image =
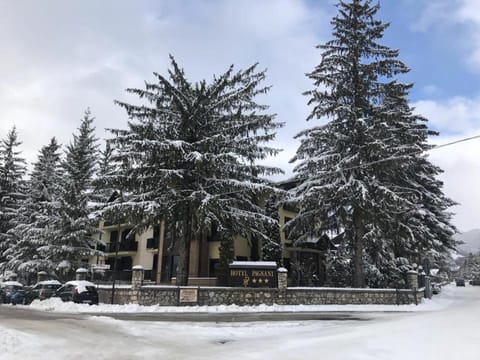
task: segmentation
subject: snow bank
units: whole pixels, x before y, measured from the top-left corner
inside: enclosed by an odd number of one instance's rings
[[[0,354],[4,354],[8,352],[11,348],[17,348],[22,345],[23,334],[17,331],[0,326]]]
[[[38,310],[63,313],[176,313],[236,313],[259,312],[406,312],[433,311],[442,309],[449,306],[452,303],[455,291],[455,287],[451,285],[443,288],[442,294],[436,296],[431,300],[426,299],[419,305],[330,305],[275,305],[242,306],[234,305],[210,306],[182,306],[176,307],[152,305],[154,306],[145,306],[134,304],[121,305],[101,304],[97,306],[92,306],[85,304],[77,304],[69,302],[63,302],[58,298],[52,298],[42,301],[36,300],[28,307]]]

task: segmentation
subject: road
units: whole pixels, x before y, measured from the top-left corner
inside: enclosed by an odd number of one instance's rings
[[[282,359],[315,359],[320,358],[353,360],[376,359],[441,359],[479,359],[477,345],[480,338],[480,333],[477,329],[480,319],[480,287],[448,288],[439,296],[448,306],[441,310],[414,313],[322,314],[308,313],[296,318],[291,314],[282,314],[283,318],[274,314],[197,314],[193,315],[177,314],[104,314],[97,316],[49,313],[0,305],[0,359],[116,359]],[[237,322],[241,315],[244,321],[259,320],[254,322]]]
[[[249,322],[272,321],[308,321],[312,320],[325,321],[335,321],[347,320],[368,321],[371,317],[366,313],[343,312],[291,312],[235,313],[154,313],[150,312],[146,313],[115,313],[105,312],[100,315],[119,320],[130,321],[146,321],[153,322],[157,321],[172,322]],[[71,319],[84,320],[92,316],[98,316],[98,313],[69,314],[31,310],[28,307],[0,306],[0,319],[2,323],[9,320],[25,320],[52,321],[62,319]]]

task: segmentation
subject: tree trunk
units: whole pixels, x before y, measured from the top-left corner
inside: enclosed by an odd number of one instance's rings
[[[182,226],[182,233],[179,240],[178,248],[179,256],[178,263],[176,271],[176,286],[184,286],[188,285],[189,264],[190,242],[191,231],[190,230],[191,226],[191,222],[187,217]]]
[[[361,288],[365,287],[365,276],[364,272],[363,251],[364,223],[361,210],[356,209],[353,214],[354,218],[354,260],[353,287],[357,288]]]

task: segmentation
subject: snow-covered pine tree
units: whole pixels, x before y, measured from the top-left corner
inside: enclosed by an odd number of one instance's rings
[[[19,214],[20,203],[25,197],[25,182],[24,178],[26,171],[26,160],[20,156],[21,152],[17,149],[22,143],[18,140],[18,136],[15,126],[8,133],[5,139],[3,139],[0,145],[0,263],[4,269],[6,259],[3,253],[10,247],[16,239],[7,233],[15,226],[20,217]]]
[[[443,194],[443,183],[436,177],[443,171],[429,161],[425,152],[433,147],[427,143],[428,137],[439,134],[428,129],[427,119],[414,113],[408,102],[408,92],[412,85],[395,82],[384,83],[384,97],[382,103],[375,108],[377,120],[371,128],[369,134],[379,147],[373,150],[378,154],[378,163],[374,165],[376,176],[385,183],[378,193],[378,203],[385,208],[384,214],[390,214],[389,218],[380,217],[376,219],[382,227],[382,242],[370,240],[370,246],[367,250],[372,264],[386,275],[385,282],[389,282],[387,267],[395,273],[395,258],[407,258],[412,263],[420,264],[427,258],[431,261],[433,266],[437,266],[455,245],[453,235],[456,231],[451,222],[451,213],[447,210],[456,203]]]
[[[55,264],[56,269],[60,275],[66,278],[71,277],[76,269],[81,265],[83,259],[95,255],[103,255],[94,250],[97,241],[94,235],[99,232],[94,221],[90,216],[91,211],[90,202],[92,195],[92,180],[97,168],[97,140],[94,135],[93,118],[87,108],[78,130],[78,134],[73,134],[73,141],[67,146],[65,156],[62,162],[63,177],[61,195],[57,220],[52,227],[51,240],[49,244],[39,248],[40,253]]]
[[[26,199],[22,202],[17,223],[15,227],[8,232],[17,239],[10,248],[4,252],[8,260],[7,269],[15,271],[28,284],[38,271],[53,272],[54,268],[51,262],[43,257],[38,251],[38,249],[49,244],[50,235],[58,219],[59,200],[61,187],[60,146],[54,137],[49,143],[40,150],[37,161],[33,166],[33,170],[27,184]]]
[[[266,237],[262,241],[262,259],[266,261],[275,261],[279,267],[283,266],[282,251],[282,247],[280,233],[280,229],[278,221],[279,220],[279,216],[278,212],[280,204],[276,195],[271,195],[265,203],[265,210],[267,216],[275,221],[268,220],[265,225],[265,233]]]
[[[406,99],[410,85],[397,83],[392,78],[409,70],[398,58],[398,52],[378,43],[388,25],[374,18],[380,6],[369,0],[354,0],[338,2],[339,13],[332,21],[334,39],[319,47],[323,50],[321,62],[309,76],[314,82],[316,88],[306,93],[310,98],[309,104],[315,106],[308,119],[325,119],[329,122],[301,132],[297,137],[302,141],[293,160],[300,161],[295,170],[302,183],[295,190],[295,196],[300,205],[300,215],[288,224],[290,235],[299,242],[308,237],[319,236],[330,231],[341,232],[346,250],[352,256],[353,286],[365,287],[365,272],[378,273],[393,264],[395,256],[403,256],[405,248],[419,249],[420,233],[424,234],[422,241],[430,246],[436,241],[432,235],[444,226],[444,248],[449,246],[448,237],[452,229],[445,209],[453,203],[443,196],[440,183],[435,178],[439,169],[428,163],[421,153],[428,148],[425,142],[430,133],[421,118],[413,116]],[[426,212],[425,208],[434,194],[437,203]],[[423,214],[428,214],[429,220],[424,218],[415,225],[413,221]],[[426,183],[432,186],[426,193],[418,194]],[[420,171],[418,178],[406,177],[416,171]],[[436,230],[423,231],[432,225]]]
[[[264,113],[268,107],[257,103],[255,98],[269,89],[260,85],[265,78],[265,71],[257,72],[256,65],[234,73],[232,67],[208,84],[205,80],[195,83],[190,82],[172,57],[169,78],[155,73],[156,83],[146,83],[146,89],[127,89],[129,93],[138,95],[146,103],[137,105],[117,101],[127,112],[130,118],[127,130],[112,130],[115,137],[112,141],[130,167],[126,176],[130,198],[125,207],[131,221],[139,228],[154,225],[172,213],[176,214],[177,229],[181,229],[178,235],[179,262],[177,270],[177,284],[186,285],[188,278],[188,259],[190,240],[215,226],[219,233],[263,236],[260,230],[265,218],[264,211],[258,204],[259,199],[264,193],[275,190],[269,182],[259,177],[279,173],[280,169],[257,164],[257,160],[276,154],[280,151],[266,144],[276,136],[274,130],[283,125],[274,121],[274,115]]]
[[[230,269],[229,266],[235,259],[234,238],[232,234],[225,232],[221,234],[220,233],[219,260],[217,271],[218,271],[217,276],[219,285],[228,285],[227,283]]]
[[[118,190],[116,184],[116,177],[117,169],[113,149],[107,140],[104,150],[100,152],[100,159],[96,176],[93,182],[94,190],[94,199],[98,207],[103,207],[107,202],[113,198]]]

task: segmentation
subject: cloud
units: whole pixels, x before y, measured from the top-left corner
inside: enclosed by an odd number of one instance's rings
[[[467,231],[475,228],[479,228],[478,215],[478,204],[480,201],[480,187],[478,186],[480,177],[480,164],[478,160],[478,155],[480,152],[480,139],[470,141],[430,151],[430,157],[431,161],[442,168],[445,172],[438,177],[444,182],[444,190],[445,194],[460,204],[450,209],[455,213],[453,222],[458,227],[460,231]],[[478,133],[465,133],[458,136],[440,137],[435,139],[435,143],[449,143],[469,136],[478,135]]]
[[[415,112],[426,117],[429,121],[430,126],[437,130],[450,134],[462,134],[469,133],[475,130],[480,130],[480,98],[454,97],[443,101],[431,100],[420,100],[412,104],[415,108]]]
[[[444,191],[447,196],[460,204],[450,209],[455,213],[453,222],[462,232],[479,227],[478,220],[478,205],[480,201],[480,188],[478,184],[480,180],[480,163],[477,158],[480,153],[480,139],[471,140],[436,149],[429,152],[430,160],[444,171],[439,177],[444,183]],[[414,103],[415,111],[429,119],[429,127],[440,131],[440,136],[431,138],[430,141],[435,144],[445,144],[480,135],[480,98],[453,97],[442,101],[434,100],[424,100]]]
[[[410,27],[414,31],[423,32],[427,32],[432,27],[436,25],[439,21],[443,22],[447,21],[451,18],[452,10],[454,3],[450,0],[438,0],[434,1],[428,0],[403,0],[407,5],[422,9],[415,21]],[[454,0],[455,3],[458,0]]]
[[[415,21],[411,26],[412,30],[422,32],[427,32],[433,29],[441,29],[456,33],[456,41],[461,44],[462,49],[466,54],[465,61],[474,71],[480,71],[480,2],[477,0],[438,0],[434,1],[428,0],[414,0],[415,6],[422,9]],[[408,3],[412,0],[403,0]]]
[[[167,1],[141,0],[133,2],[116,0],[71,2],[52,0],[47,4],[33,0],[23,0],[15,2],[0,2],[0,39],[3,48],[0,63],[0,139],[14,124],[18,128],[24,154],[29,161],[34,161],[38,150],[54,135],[64,144],[69,142],[78,125],[84,109],[89,106],[96,117],[97,136],[102,137],[109,136],[102,129],[126,127],[127,118],[124,112],[113,104],[113,99],[139,101],[124,92],[127,87],[142,87],[145,80],[153,81],[153,71],[165,74],[169,64],[168,54],[173,54],[184,68],[188,77],[193,81],[211,77],[226,70],[233,62],[238,70],[259,61],[259,69],[268,68],[266,84],[273,85],[271,92],[264,100],[278,116],[279,121],[288,122],[288,127],[279,131],[277,146],[283,147],[293,141],[291,136],[304,127],[307,113],[306,99],[300,94],[313,86],[304,74],[312,70],[319,61],[320,55],[315,45],[322,42],[322,33],[328,29],[328,19],[320,6],[297,0],[278,0],[273,3],[253,0],[239,1]]]

